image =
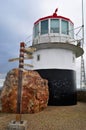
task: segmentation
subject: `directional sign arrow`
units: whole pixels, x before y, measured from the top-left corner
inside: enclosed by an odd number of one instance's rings
[[[36,48],[30,47],[32,48],[28,47],[30,48],[25,48],[25,52],[28,53],[32,54],[35,50],[36,52]]]
[[[10,59],[7,61],[11,62],[19,60],[21,58],[13,58],[11,59]],[[24,59],[33,59],[33,56],[31,55],[26,56],[28,57],[24,57]]]

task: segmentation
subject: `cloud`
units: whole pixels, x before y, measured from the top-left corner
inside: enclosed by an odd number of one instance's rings
[[[75,27],[81,26],[81,0],[71,0],[73,1],[66,0],[60,1],[62,0],[52,0],[54,1],[48,0],[27,0],[22,1],[20,0],[4,0],[0,2],[0,47],[2,48],[0,51],[0,60],[1,58],[0,65],[0,72],[4,73],[8,71],[12,68],[18,66],[18,62],[10,63],[8,61],[9,58],[17,57],[19,54],[19,43],[22,41],[30,41],[32,37],[28,37],[32,35],[32,31],[34,22],[38,19],[45,16],[52,15],[56,8],[58,8],[58,10],[57,14],[60,15],[70,18],[75,24]],[[84,2],[84,6],[86,4],[85,0]],[[28,43],[28,45],[31,45],[31,43]],[[79,65],[77,63],[77,69]],[[83,10],[86,12],[86,9]],[[86,33],[86,29],[86,26],[85,29],[85,30]],[[86,36],[85,32],[85,34],[85,38]],[[86,42],[86,39],[85,40]]]

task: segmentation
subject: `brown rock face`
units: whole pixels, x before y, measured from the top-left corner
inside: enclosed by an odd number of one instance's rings
[[[48,81],[44,79],[42,79],[38,73],[39,72],[29,70],[28,72],[28,70],[24,70],[22,74],[22,98],[21,109],[21,113],[35,113],[41,111],[45,108],[47,107],[48,100],[49,96],[48,87]],[[12,113],[16,113],[17,111],[17,98],[18,82],[18,71],[20,70],[16,69],[12,69],[14,70],[9,71],[6,77],[6,80],[5,80],[3,89],[1,94],[2,108],[2,112]]]

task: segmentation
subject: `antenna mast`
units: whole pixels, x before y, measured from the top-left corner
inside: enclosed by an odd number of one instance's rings
[[[80,82],[80,87],[81,89],[85,89],[86,87],[86,83],[85,70],[84,59],[82,54],[81,59],[81,69]],[[84,15],[83,4],[83,0],[82,1],[82,42],[81,46],[83,49],[84,43]]]

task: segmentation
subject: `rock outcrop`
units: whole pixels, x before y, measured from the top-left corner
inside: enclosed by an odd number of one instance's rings
[[[38,73],[38,72],[30,70],[29,71],[27,70],[23,70],[22,75],[23,79],[22,77],[22,98],[21,109],[21,113],[35,113],[41,111],[45,108],[47,107],[48,100],[49,96],[48,87],[48,81],[42,78],[41,77]],[[3,89],[1,94],[2,108],[2,112],[11,113],[16,113],[17,111],[17,98],[18,94],[17,96],[18,88],[18,75],[19,69],[14,69],[10,71],[7,74],[4,84]]]

